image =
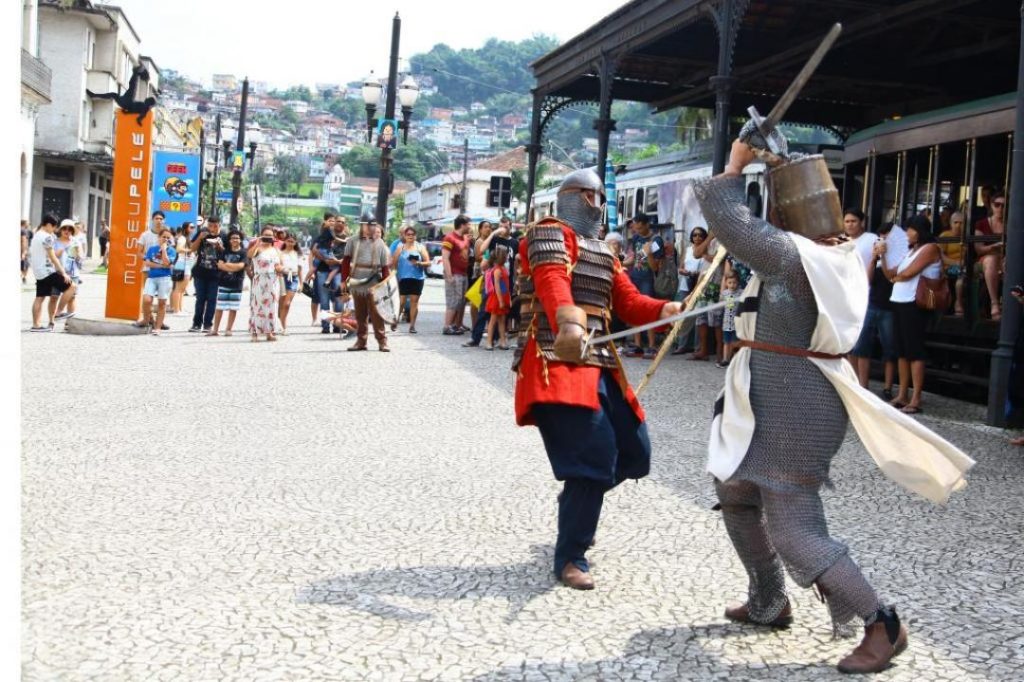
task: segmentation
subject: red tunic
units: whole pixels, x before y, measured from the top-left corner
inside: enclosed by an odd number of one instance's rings
[[[534,424],[529,410],[536,403],[554,403],[586,407],[595,410],[599,410],[598,385],[601,367],[559,362],[547,362],[538,354],[535,339],[530,337],[524,350],[516,381],[515,392],[516,423],[520,426]],[[565,267],[554,264],[545,264],[532,271],[528,259],[528,240],[522,239],[519,246],[522,274],[533,278],[536,296],[540,299],[552,329],[557,333],[556,310],[563,305],[573,305],[570,274]],[[632,326],[648,323],[658,319],[665,302],[640,294],[620,265],[616,262],[612,290],[612,309],[621,320]],[[623,390],[624,396],[639,419],[644,421],[644,413],[626,378],[620,370],[607,370],[613,374]],[[556,219],[548,218],[543,223],[556,223],[562,227],[567,252],[574,265],[578,259],[577,238],[572,229]]]
[[[486,311],[494,315],[505,315],[510,312],[511,302],[509,287],[509,277],[507,268],[497,266],[486,272],[488,280]]]

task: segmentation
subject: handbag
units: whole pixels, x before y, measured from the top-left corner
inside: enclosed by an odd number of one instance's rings
[[[465,294],[465,299],[473,305],[473,307],[479,308],[482,302],[482,286],[484,282],[484,278],[481,277],[476,279],[472,286],[469,287]]]
[[[308,280],[303,282],[301,290],[303,294],[307,296],[312,299],[317,299],[317,295],[314,287],[312,283]]]
[[[919,276],[915,296],[915,302],[918,308],[929,311],[945,312],[949,308],[950,302],[950,293],[948,284],[944,276],[935,279]]]

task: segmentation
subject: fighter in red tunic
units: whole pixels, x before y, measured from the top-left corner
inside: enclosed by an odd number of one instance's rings
[[[585,336],[607,334],[612,311],[627,324],[640,325],[677,313],[682,305],[640,295],[607,245],[597,238],[604,200],[604,187],[594,171],[582,170],[568,175],[558,190],[557,218],[547,218],[530,227],[520,245],[521,274],[519,278],[522,324],[513,368],[517,374],[515,400],[517,424],[538,426],[556,479],[565,482],[559,498],[558,531],[553,570],[563,583],[578,590],[594,588],[585,553],[593,541],[605,493],[625,479],[646,477],[650,466],[650,445],[642,408],[631,389],[612,343],[584,347]]]

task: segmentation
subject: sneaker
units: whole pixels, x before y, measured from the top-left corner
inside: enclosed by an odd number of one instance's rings
[[[195,326],[193,326],[188,329],[188,332],[194,333],[202,331],[201,327]]]
[[[636,346],[628,346],[626,350],[623,354],[624,356],[629,357],[639,358],[644,356],[644,351],[640,348]]]
[[[211,332],[212,330],[212,326],[207,326],[209,327],[204,327],[202,331],[205,333]]]
[[[65,311],[65,312],[55,315],[54,320],[65,320],[73,317],[77,314],[74,312],[69,312]]]
[[[163,331],[169,331],[170,329],[171,328],[167,325],[166,324],[162,324],[160,328]]]
[[[132,323],[132,326],[136,328],[147,328],[150,326],[148,323],[136,321]],[[54,319],[60,319],[60,316],[58,316]]]
[[[51,327],[32,327],[27,331],[34,332],[49,332],[51,331]]]
[[[719,361],[715,363],[715,366],[719,368],[727,368],[729,365],[729,361]]]
[[[471,340],[462,344],[463,347],[478,347],[480,346],[480,342],[474,341]]]
[[[657,355],[657,350],[653,348],[645,348],[642,353],[642,357],[645,359],[654,359]]]
[[[349,331],[345,333],[345,334],[342,338],[342,340],[348,340],[353,338],[357,336],[355,331]]]
[[[326,327],[322,327],[321,330],[321,334],[329,334],[331,333],[330,329]]]

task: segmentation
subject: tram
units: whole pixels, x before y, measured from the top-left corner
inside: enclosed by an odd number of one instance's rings
[[[999,324],[993,300],[975,247],[980,244],[1002,243],[1005,256],[1005,234],[983,234],[978,225],[991,214],[991,196],[1008,188],[1010,180],[1016,93],[1009,93],[898,119],[854,133],[847,138],[844,151],[843,191],[848,205],[860,205],[873,229],[887,222],[903,223],[915,214],[923,214],[931,220],[936,237],[950,229],[950,217],[957,211],[965,217],[961,233],[938,238],[941,246],[959,255],[959,276],[948,276],[953,302],[948,310],[934,319],[927,334],[929,363],[926,389],[985,403],[989,378],[990,357],[998,339]],[[1001,279],[995,295],[1003,289]]]

